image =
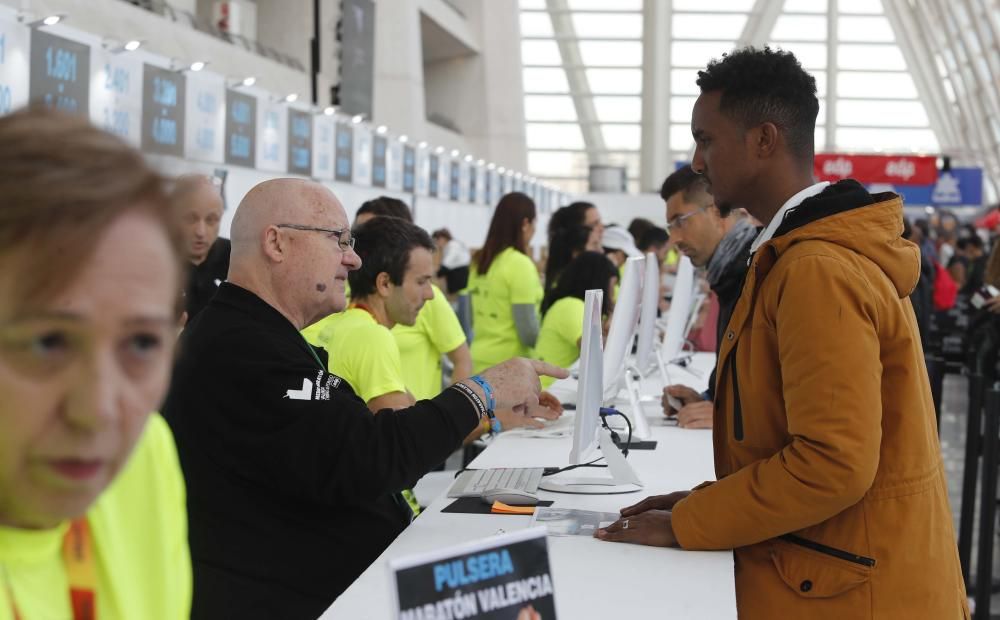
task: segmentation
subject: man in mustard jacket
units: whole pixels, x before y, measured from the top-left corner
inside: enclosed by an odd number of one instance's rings
[[[714,414],[714,448],[717,480],[687,491],[649,498],[622,511],[622,519],[596,534],[600,539],[701,550],[734,549],[737,602],[740,618],[879,619],[955,619],[969,616],[955,540],[930,391],[916,321],[908,297],[920,274],[919,248],[902,238],[902,201],[892,193],[871,195],[853,179],[834,184],[813,182],[814,130],[818,109],[815,81],[789,52],[745,48],[731,53],[698,73],[701,94],[693,109],[692,128],[696,144],[692,167],[706,176],[717,204],[740,204],[766,225],[751,247],[752,263],[720,348]]]

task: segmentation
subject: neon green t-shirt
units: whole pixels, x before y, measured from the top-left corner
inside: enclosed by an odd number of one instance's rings
[[[417,400],[429,399],[439,394],[442,389],[442,355],[452,351],[462,345],[466,339],[460,323],[447,298],[437,286],[432,285],[434,297],[425,303],[419,312],[414,326],[396,325],[391,330],[398,346],[401,364],[403,383]]]
[[[345,312],[332,315],[322,320],[323,326],[315,344],[326,349],[329,357],[328,371],[347,381],[358,395],[366,402],[376,397],[392,392],[402,392],[406,390],[402,377],[398,346],[389,329],[379,324],[369,312],[360,308],[349,308]]]
[[[535,358],[567,369],[579,358],[580,350],[578,343],[582,336],[582,325],[585,309],[584,301],[574,297],[564,297],[553,303],[544,316],[535,349]],[[549,387],[556,379],[542,376],[541,381],[543,388]]]
[[[472,305],[474,338],[470,348],[475,373],[514,357],[531,355],[530,348],[522,344],[518,336],[511,305],[531,304],[537,307],[544,295],[538,272],[532,260],[511,246],[498,254],[485,274],[479,274],[474,263],[471,267],[468,288]]]
[[[86,514],[91,536],[97,582],[95,597],[97,619],[130,618],[178,620],[189,618],[192,590],[192,576],[188,541],[184,483],[172,436],[164,420],[157,414],[152,414],[127,464]],[[51,530],[27,530],[0,526],[0,563],[5,571],[9,588],[0,582],[0,620],[12,619],[14,606],[9,598],[12,592],[19,616],[25,620],[73,617],[70,603],[68,579],[62,557],[62,542],[69,523]]]

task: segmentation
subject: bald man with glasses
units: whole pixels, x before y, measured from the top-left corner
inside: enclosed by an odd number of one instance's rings
[[[164,413],[175,434],[181,464],[187,481],[190,541],[194,578],[193,618],[316,618],[370,565],[411,520],[411,512],[397,494],[460,447],[464,438],[492,414],[485,389],[471,379],[457,383],[432,399],[374,416],[345,380],[327,371],[327,351],[309,346],[299,332],[312,323],[345,307],[344,286],[348,273],[360,267],[344,209],[331,191],[314,182],[279,178],[254,187],[239,206],[232,225],[232,254],[229,277],[209,304],[185,329]],[[565,377],[566,372],[534,360],[514,359],[480,373],[498,407],[510,407],[529,415],[539,408],[539,373]]]

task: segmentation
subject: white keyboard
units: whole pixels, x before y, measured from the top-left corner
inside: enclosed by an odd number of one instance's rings
[[[448,498],[469,497],[477,497],[492,489],[508,489],[522,491],[533,494],[537,493],[544,468],[496,468],[495,469],[469,470],[461,473],[448,492]]]

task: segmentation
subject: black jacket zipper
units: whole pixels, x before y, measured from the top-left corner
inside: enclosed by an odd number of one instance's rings
[[[736,359],[738,343],[734,346],[730,356],[730,360],[734,402],[733,407],[734,424],[733,425],[734,438],[738,441],[743,441],[744,435],[742,413],[737,374]]]
[[[869,567],[874,567],[876,563],[875,559],[870,558],[832,547],[810,540],[791,534],[786,534],[778,537],[784,541],[853,563]]]

